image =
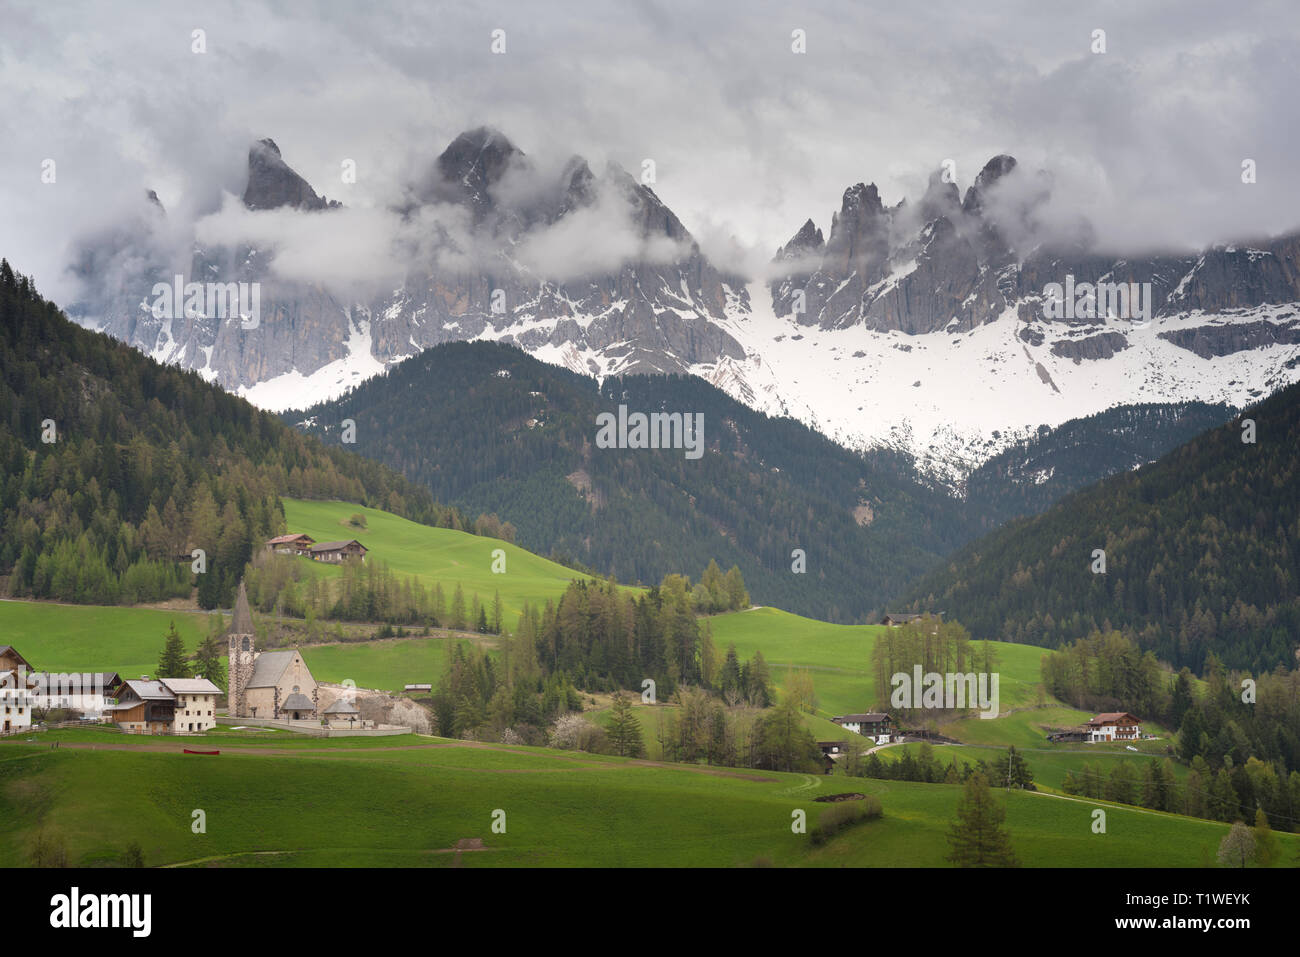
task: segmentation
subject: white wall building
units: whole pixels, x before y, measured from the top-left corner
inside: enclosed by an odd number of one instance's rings
[[[222,692],[212,681],[202,678],[179,679],[166,677],[159,682],[176,697],[172,732],[179,734],[200,733],[209,730],[216,725],[215,716],[216,699]]]

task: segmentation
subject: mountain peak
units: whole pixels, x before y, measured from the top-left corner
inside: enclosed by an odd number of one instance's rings
[[[981,170],[972,186],[968,189],[963,205],[965,212],[978,213],[983,207],[983,198],[989,188],[1013,171],[1017,166],[1017,159],[1007,154],[1000,154],[991,158]]]
[[[248,183],[243,196],[244,205],[251,210],[275,209],[287,206],[304,210],[317,210],[337,207],[341,204],[318,195],[306,180],[284,162],[278,147],[271,138],[263,138],[250,147],[248,160],[249,174]]]
[[[818,255],[823,251],[825,244],[822,231],[814,223],[810,217],[787,244],[777,250],[776,260],[791,259],[807,255]]]

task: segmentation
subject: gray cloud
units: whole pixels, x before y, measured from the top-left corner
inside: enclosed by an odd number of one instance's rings
[[[220,235],[240,222],[284,243],[315,241],[344,272],[371,266],[394,244],[415,244],[383,212],[461,129],[491,123],[533,157],[586,156],[595,170],[611,159],[634,171],[649,157],[657,166],[656,191],[722,264],[756,268],[810,216],[824,231],[846,185],[875,181],[887,205],[920,193],[930,170],[953,158],[963,191],[991,154],[1011,152],[1027,170],[1051,169],[1056,186],[1050,216],[1087,216],[1103,241],[1118,247],[1191,246],[1282,231],[1300,226],[1300,193],[1293,185],[1300,134],[1292,103],[1300,72],[1290,45],[1300,26],[1300,12],[1286,0],[1105,2],[1048,14],[1033,0],[974,5],[958,0],[918,4],[641,3],[607,8],[569,2],[423,5],[326,3],[273,9],[242,3],[31,3],[10,3],[0,44],[0,143],[0,251],[58,299],[77,291],[65,272],[74,236],[109,230],[140,211],[141,192],[154,187],[167,207],[172,241],[197,224]],[[321,192],[348,205],[351,234],[301,236],[275,218],[247,221],[221,199],[242,191],[248,143],[261,136],[274,136],[286,159]],[[539,268],[582,253],[580,236],[530,249]],[[311,255],[290,249],[276,265],[311,273]],[[1258,184],[1240,183],[1241,161],[1258,163]],[[1091,32],[1106,29],[1107,53],[1090,54]],[[494,28],[506,30],[506,54],[489,52]],[[795,27],[807,32],[807,54],[790,52]],[[207,53],[191,53],[193,29],[206,29]],[[57,161],[57,182],[40,183],[41,162]],[[357,183],[340,180],[345,158],[357,162]]]

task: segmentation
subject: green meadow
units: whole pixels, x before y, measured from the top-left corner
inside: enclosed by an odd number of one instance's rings
[[[742,661],[761,649],[775,682],[781,686],[791,670],[809,669],[818,701],[818,714],[825,717],[868,711],[887,700],[889,689],[876,689],[871,666],[871,653],[876,637],[885,631],[884,626],[831,624],[767,607],[708,618],[716,647],[722,652],[733,642]],[[1037,703],[1042,648],[990,641],[995,657],[995,670],[999,672],[999,708],[1004,711]]]
[[[1041,740],[1035,747],[1017,748],[1017,752],[1028,762],[1037,788],[1060,791],[1067,773],[1072,772],[1078,779],[1086,764],[1098,765],[1108,776],[1116,761],[1130,763],[1136,781],[1140,781],[1143,767],[1153,759],[1163,761],[1165,754],[1145,754],[1129,752],[1112,744],[1084,745],[1079,744],[1063,745],[1044,744]],[[981,760],[991,764],[1006,752],[1006,748],[989,745],[933,745],[935,757],[945,768],[956,759],[957,765],[974,764]],[[921,746],[918,742],[884,748],[877,752],[883,762],[898,761],[905,751],[917,752]],[[1188,775],[1187,767],[1174,761],[1172,765],[1176,779],[1182,782]]]
[[[672,765],[541,749],[488,746],[423,737],[305,741],[285,748],[287,737],[225,731],[184,741],[221,747],[221,756],[182,756],[179,742],[160,742],[101,731],[79,730],[0,742],[0,866],[24,865],[37,835],[62,843],[72,865],[116,864],[130,842],[139,842],[147,865],[240,866],[743,866],[758,862],[787,866],[943,866],[960,787]],[[1160,847],[1162,866],[1196,866],[1211,862],[1226,825],[1114,806],[1108,808],[1107,834],[1092,834],[1092,803],[1044,795],[996,792],[1005,803],[1014,849],[1027,866],[1150,866],[1152,847]],[[819,848],[791,830],[792,812],[803,810],[811,827],[828,806],[813,799],[848,790],[876,794],[883,802],[884,818],[848,829]],[[1281,834],[1284,860],[1298,849],[1295,835]],[[206,834],[190,830],[196,808],[206,815]],[[458,841],[480,839],[484,849],[453,852]],[[111,780],[148,782],[142,787],[105,788]],[[505,816],[504,834],[491,828],[501,811]]]
[[[0,644],[13,644],[37,671],[118,671],[125,679],[155,672],[169,624],[173,621],[187,648],[192,653],[208,630],[209,614],[111,606],[76,606],[24,601],[0,601]],[[338,683],[350,678],[360,687],[399,691],[405,683],[437,683],[446,670],[448,645],[478,641],[490,647],[491,639],[442,636],[392,639],[302,646],[303,655],[317,680]]]
[[[547,599],[558,600],[571,581],[588,577],[576,571],[543,558],[510,543],[454,530],[421,525],[386,512],[345,502],[287,499],[283,500],[288,531],[306,533],[318,542],[355,539],[368,548],[367,561],[385,562],[398,576],[417,576],[428,588],[440,582],[449,602],[456,585],[461,584],[468,604],[475,592],[489,607],[495,593],[500,592],[507,628],[513,628],[524,603],[544,603]],[[319,574],[338,575],[339,567],[310,562],[305,558],[300,560]],[[505,554],[505,573],[493,573],[493,552],[500,548]],[[357,513],[365,516],[366,528],[356,528],[348,520]]]
[[[209,629],[209,616],[205,613],[138,608],[65,605],[42,602],[0,600],[0,644],[12,644],[37,670],[58,672],[89,671],[118,671],[125,679],[155,672],[169,624],[173,622],[187,649],[192,653]]]

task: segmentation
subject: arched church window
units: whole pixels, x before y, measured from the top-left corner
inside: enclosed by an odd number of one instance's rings
[[[250,643],[249,639],[246,635],[242,640],[242,651],[247,653],[250,649]]]

